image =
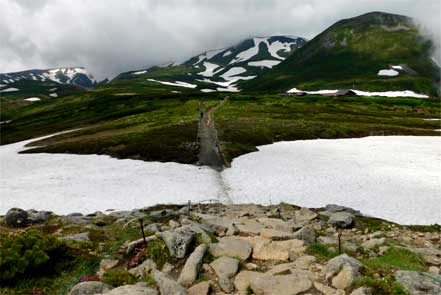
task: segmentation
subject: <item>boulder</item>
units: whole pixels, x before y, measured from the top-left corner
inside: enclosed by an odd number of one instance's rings
[[[105,294],[106,295],[158,295],[158,291],[155,290],[144,285],[146,284],[143,283],[137,283],[139,284],[131,285],[126,285],[118,287]]]
[[[316,258],[314,256],[310,256],[306,255],[307,256],[301,256],[294,261],[295,262],[279,264],[275,266],[268,271],[267,270],[267,274],[271,274],[275,275],[285,273],[292,273],[294,269],[295,270],[308,270],[311,265],[316,262]]]
[[[148,259],[144,261],[139,265],[129,270],[129,272],[136,276],[138,278],[146,278],[148,274],[157,269],[157,265],[156,264],[153,260],[149,259]]]
[[[383,245],[385,241],[385,238],[381,238],[375,239],[377,238],[372,238],[362,243],[362,247],[367,248],[365,249],[370,249]]]
[[[331,281],[333,286],[339,289],[344,289],[350,286],[354,279],[360,276],[360,270],[363,266],[359,261],[351,257],[346,254],[342,254],[329,260],[326,266],[323,271],[324,272],[326,281]]]
[[[235,289],[231,280],[238,271],[239,263],[237,259],[232,258],[223,256],[213,261],[210,265],[217,275],[219,279],[219,285],[222,290],[228,293],[230,293]]]
[[[107,284],[96,281],[89,281],[87,282],[82,282],[77,284],[72,288],[68,294],[69,295],[92,295],[97,294],[104,293],[113,289],[113,287]]]
[[[144,227],[144,231],[156,233],[156,232],[160,232],[161,230],[159,225],[157,224],[159,223],[152,223]]]
[[[153,273],[153,277],[159,287],[160,291],[161,294],[180,295],[185,295],[186,293],[186,289],[180,284],[174,280],[168,275],[159,271],[154,271]]]
[[[250,286],[255,295],[271,295],[275,294],[282,295],[293,295],[298,294],[304,292],[308,290],[312,287],[312,282],[308,278],[302,277],[297,276],[293,274],[288,275],[279,275],[275,276],[269,275],[264,275],[258,279],[254,279],[250,281]]]
[[[255,237],[245,238],[245,237],[241,239],[244,239],[252,245],[253,252],[252,257],[258,260],[273,260],[286,261],[295,256],[301,253],[305,250],[304,242],[300,240],[294,239],[283,241],[273,241],[259,237]]]
[[[187,294],[190,295],[208,295],[210,290],[210,284],[206,281],[205,281],[197,284],[196,284],[187,290]]]
[[[37,223],[43,223],[47,221],[52,214],[53,216],[53,212],[49,211],[41,211],[29,210],[27,211],[28,215],[28,218],[29,222],[36,224]]]
[[[294,234],[292,232],[288,232],[271,229],[265,228],[260,231],[260,236],[263,238],[274,240],[286,240],[294,238]]]
[[[325,208],[327,212],[333,213],[338,212],[347,212],[352,214],[356,216],[363,216],[361,212],[357,210],[351,209],[353,208],[338,205],[332,204],[328,204]]]
[[[307,225],[294,233],[293,238],[296,239],[304,241],[305,244],[312,244],[316,242],[316,237],[317,235],[315,230],[312,226],[308,225]]]
[[[163,239],[169,250],[171,257],[182,258],[186,255],[188,248],[195,238],[196,237],[196,233],[187,227],[181,227],[174,230],[170,230],[156,233],[159,238]]]
[[[441,275],[437,275],[429,273],[424,272],[406,271],[397,271],[395,274],[396,281],[401,284],[411,295],[437,295],[441,294]]]
[[[231,236],[239,234],[240,231],[238,227],[233,223],[234,224],[231,224],[229,228],[228,228],[226,232],[226,236]]]
[[[294,215],[296,223],[298,223],[304,225],[308,223],[314,219],[317,218],[318,215],[314,212],[311,210],[307,208],[301,208],[300,210],[296,211],[295,211]]]
[[[240,273],[235,276],[234,283],[235,288],[239,293],[240,294],[249,294],[248,289],[250,288],[251,282],[251,281],[256,280],[260,280],[264,275],[263,273],[252,271],[241,271]]]
[[[201,266],[203,258],[207,249],[207,244],[202,244],[198,246],[188,258],[183,268],[179,277],[178,282],[182,285],[186,287],[190,286],[194,283],[197,278],[199,270]]]
[[[12,208],[6,213],[5,220],[6,225],[12,227],[24,227],[28,225],[29,221],[28,217],[28,213],[22,209],[18,208]]]
[[[240,239],[229,237],[225,237],[220,239],[218,243],[214,243],[210,244],[209,248],[209,252],[215,257],[226,256],[234,258],[238,258],[242,260],[247,260],[250,255],[251,255],[252,249],[249,243]]]
[[[331,287],[325,285],[318,282],[314,282],[314,287],[323,294],[326,295],[345,295],[345,291],[341,290],[337,290]]]
[[[257,221],[261,224],[265,226],[266,228],[270,228],[279,231],[285,232],[292,233],[296,225],[292,220],[288,221],[285,221],[278,218],[258,218]]]
[[[340,228],[347,228],[353,225],[353,221],[354,215],[350,213],[346,212],[336,212],[338,213],[333,213],[330,217],[328,221],[328,223],[336,226]]]

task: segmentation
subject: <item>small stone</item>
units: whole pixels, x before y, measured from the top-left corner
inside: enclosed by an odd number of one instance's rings
[[[153,273],[153,277],[157,284],[160,290],[161,295],[162,294],[184,295],[186,294],[186,289],[172,278],[168,275],[159,271],[154,271]]]
[[[161,272],[165,273],[166,274],[171,274],[175,266],[172,264],[168,262],[165,262],[161,270]]]
[[[358,271],[353,268],[354,267],[348,266],[344,266],[342,270],[333,278],[332,279],[332,284],[335,288],[343,290],[349,287],[352,283],[359,275]]]
[[[77,284],[72,288],[68,294],[71,295],[93,295],[99,293],[103,293],[107,291],[109,291],[114,288],[113,287],[107,284],[95,281],[91,281],[87,282],[82,282]]]
[[[231,236],[239,234],[239,230],[237,226],[234,223],[230,225],[225,234],[227,236]]]
[[[245,263],[245,268],[248,270],[256,270],[258,267],[258,265],[253,263],[247,263],[246,265]]]
[[[435,266],[431,266],[430,268],[429,266],[429,272],[434,274],[439,275],[440,273],[440,268]]]
[[[345,295],[345,292],[342,290],[337,290],[333,288],[322,284],[318,282],[314,282],[314,287],[319,291],[325,295]]]
[[[112,269],[118,265],[119,261],[120,260],[110,259],[105,259],[101,260],[99,268],[98,275],[102,276],[106,270],[108,270]]]
[[[156,223],[152,223],[144,227],[144,231],[156,233],[156,232],[160,232],[161,230],[158,224]]]
[[[210,284],[206,281],[205,281],[197,284],[188,289],[187,292],[188,295],[208,295],[210,290]]]
[[[172,231],[168,231],[160,232],[156,233],[157,236],[163,239],[169,250],[171,256],[178,258],[182,258],[186,255],[188,248],[196,236],[196,233],[187,227],[181,227]]]
[[[361,287],[353,291],[350,295],[372,295],[373,293],[371,288],[365,287]]]
[[[181,225],[176,221],[174,220],[170,220],[169,223],[170,228],[173,229],[177,228]]]

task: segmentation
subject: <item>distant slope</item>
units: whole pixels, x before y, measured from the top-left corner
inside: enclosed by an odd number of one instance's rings
[[[373,12],[353,18],[342,20],[336,23],[295,52],[283,62],[254,80],[244,82],[240,85],[244,90],[255,91],[285,91],[294,87],[307,90],[324,89],[351,88],[382,91],[387,90],[403,90],[407,89],[432,95],[436,94],[436,80],[439,84],[439,69],[432,59],[432,43],[419,35],[418,29],[409,17],[378,12]],[[387,75],[378,75],[381,70],[387,70],[380,73]]]
[[[289,56],[297,49],[303,46],[307,41],[303,38],[287,36],[271,36],[269,37],[257,37],[245,40],[235,46],[222,49],[204,52],[180,64],[172,64],[152,67],[144,70],[133,71],[121,74],[114,79],[111,83],[122,84],[129,82],[148,82],[154,84],[161,84],[165,87],[179,91],[187,89],[191,89],[204,92],[221,91],[229,91],[233,92],[240,91],[236,84],[240,81],[249,80],[253,79],[282,61]]]

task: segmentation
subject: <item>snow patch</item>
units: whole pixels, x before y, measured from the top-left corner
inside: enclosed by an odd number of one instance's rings
[[[38,97],[32,97],[28,98],[24,99],[24,100],[32,102],[38,101],[42,100]]]
[[[382,69],[384,70],[380,70],[377,74],[377,75],[382,76],[395,76],[399,75],[399,72],[391,69]]]
[[[198,73],[199,75],[207,77],[212,77],[215,73],[215,68],[216,70],[219,66],[219,65],[207,62],[204,62],[203,65],[205,67],[205,71]]]
[[[20,91],[18,90],[20,89],[11,87],[3,90],[0,90],[0,92],[9,92]]]
[[[226,72],[220,76],[226,80],[231,80],[232,78],[232,76],[238,75],[246,72],[246,69],[242,67],[235,67],[231,68]]]
[[[440,121],[441,119],[439,118],[429,118],[425,119],[422,120],[426,121]]]
[[[142,70],[144,71],[138,71],[131,74],[138,75],[143,74],[147,72],[147,70]]]
[[[232,54],[232,52],[233,51],[230,50],[226,51],[223,55],[223,57],[226,57]]]
[[[422,94],[415,93],[415,92],[410,90],[398,91],[371,92],[352,89],[351,89],[356,95],[361,96],[369,96],[392,97],[405,97],[424,98],[428,98],[429,96]],[[288,89],[287,93],[295,93],[304,92],[308,94],[335,94],[339,91],[337,90],[329,90],[307,91],[303,91],[296,88],[293,88],[289,90]]]
[[[208,93],[212,92],[216,92],[216,90],[210,89],[201,89],[201,92]]]
[[[399,65],[394,65],[390,67],[393,69],[399,70],[403,70],[403,67]]]
[[[233,160],[231,169],[224,170],[223,178],[230,188],[229,195],[234,203],[251,203],[276,204],[280,202],[286,202],[306,207],[322,207],[331,203],[347,206],[360,210],[366,214],[404,224],[441,224],[441,173],[439,167],[441,163],[441,137],[405,136],[382,136],[354,139],[320,140],[302,140],[290,142],[282,142],[258,147],[259,151],[241,156]]]
[[[58,96],[58,94],[56,93],[52,93],[48,95],[51,97],[57,98]]]
[[[270,60],[260,60],[262,61],[258,61],[248,62],[249,67],[250,66],[254,66],[263,67],[271,68],[276,65],[280,63],[280,61]]]
[[[181,87],[190,88],[196,88],[197,86],[198,85],[191,84],[186,82],[178,81],[173,82],[161,81],[153,79],[146,79],[149,81],[153,82],[157,82],[165,85]]]
[[[0,146],[0,162],[2,166],[0,181],[0,214],[5,214],[10,208],[15,207],[26,209],[49,210],[59,214],[66,214],[74,212],[90,213],[107,209],[128,210],[155,205],[159,203],[182,203],[203,201],[209,199],[216,199],[219,194],[216,172],[210,168],[183,164],[151,162],[132,160],[120,160],[101,155],[43,154],[17,154],[28,143],[37,139],[12,144]]]

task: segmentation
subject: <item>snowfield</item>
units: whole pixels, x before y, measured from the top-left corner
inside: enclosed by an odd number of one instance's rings
[[[263,67],[271,68],[276,65],[280,63],[280,61],[272,60],[260,60],[262,61],[258,61],[248,62],[249,67],[250,66],[254,66]]]
[[[395,70],[389,69],[382,69],[384,70],[380,70],[377,75],[382,76],[395,76],[399,75],[399,72]]]
[[[185,203],[189,200],[196,202],[210,199],[231,200],[235,203],[259,203],[264,204],[286,202],[308,207],[321,207],[331,203],[352,207],[366,214],[405,224],[426,224],[441,223],[441,137],[386,136],[355,139],[321,140],[308,140],[277,143],[259,147],[259,151],[236,158],[232,163],[232,167],[225,170],[220,174],[209,168],[173,163],[146,162],[134,160],[119,160],[101,155],[39,154],[18,154],[30,140],[0,147],[0,215],[12,207],[18,207],[26,209],[49,210],[62,214],[76,212],[87,213],[109,209],[125,210],[163,203]]]
[[[308,207],[320,207],[332,203],[356,208],[366,214],[405,224],[426,224],[441,223],[441,137],[389,136],[385,137],[369,137],[357,139],[313,140],[282,142],[259,147],[259,151],[241,156],[232,161],[232,168],[223,171],[224,181],[230,185],[229,197],[237,203],[255,202],[264,204],[286,202]]]
[[[198,86],[196,85],[185,82],[179,81],[171,82],[161,81],[153,79],[147,79],[148,81],[153,82],[162,83],[160,84],[166,85],[180,87],[191,88],[195,88]]]
[[[398,91],[393,91],[373,92],[363,91],[359,90],[351,89],[357,96],[369,96],[392,97],[405,97],[424,98],[428,98],[429,96],[422,94],[415,93],[415,92],[410,90]],[[331,90],[306,91],[303,91],[296,88],[293,88],[289,90],[288,89],[287,93],[295,93],[304,92],[308,94],[320,94],[318,95],[327,94],[335,94],[339,91],[337,89]]]
[[[100,155],[39,154],[18,154],[30,140],[0,147],[0,214],[5,214],[11,207],[18,207],[26,209],[49,210],[61,214],[76,212],[90,213],[99,210],[113,209],[126,210],[161,203],[185,203],[189,200],[196,202],[218,197],[218,190],[215,172],[208,168],[172,163],[147,162],[132,160],[120,160]]]

